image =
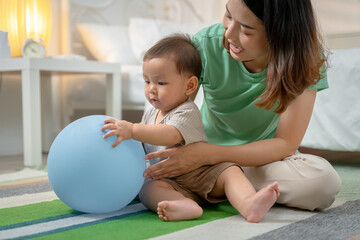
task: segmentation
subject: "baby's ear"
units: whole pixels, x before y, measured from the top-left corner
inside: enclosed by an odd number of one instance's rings
[[[189,96],[196,91],[198,84],[198,79],[197,77],[193,75],[194,76],[192,76],[187,79],[186,94],[188,96]]]

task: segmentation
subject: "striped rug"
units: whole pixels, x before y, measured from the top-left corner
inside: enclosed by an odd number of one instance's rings
[[[321,212],[312,212],[278,206],[272,208],[261,223],[255,224],[247,223],[227,202],[217,205],[205,207],[203,216],[195,220],[176,222],[164,222],[158,218],[156,214],[150,212],[140,203],[135,201],[119,211],[108,214],[86,214],[75,211],[61,202],[52,190],[46,176],[38,176],[31,178],[21,179],[16,181],[0,182],[0,239],[158,239],[208,239],[327,239],[360,239],[360,200],[346,201],[338,198],[331,208]]]
[[[70,208],[60,201],[52,190],[49,184],[47,177],[36,177],[34,178],[0,183],[0,239],[71,239],[75,238],[80,239],[145,239],[159,236],[227,217],[238,214],[228,203],[221,204],[216,206],[209,206],[202,217],[196,220],[179,222],[164,222],[158,218],[156,214],[148,211],[140,202],[134,201],[124,208],[116,212],[107,214],[87,214],[78,212]]]
[[[0,209],[0,239],[21,239],[36,238],[45,239],[49,238],[54,239],[137,239],[145,239],[162,235],[230,216],[236,215],[236,211],[228,204],[224,204],[214,207],[209,207],[201,218],[192,221],[174,222],[164,222],[158,218],[156,214],[149,212],[140,202],[134,202],[117,212],[106,214],[86,214],[75,211],[68,207],[59,200],[51,200],[42,202],[13,207],[4,208]],[[49,198],[53,198],[50,193],[38,193],[36,194],[27,194],[25,202],[30,202],[32,198],[38,199],[37,195],[42,194]],[[0,203],[6,202],[9,199],[3,198]],[[12,196],[11,200],[15,199]]]

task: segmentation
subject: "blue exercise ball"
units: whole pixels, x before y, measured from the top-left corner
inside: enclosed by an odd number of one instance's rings
[[[112,136],[106,139],[102,138],[105,132],[101,131],[104,121],[109,116],[99,115],[92,115],[77,120],[71,123],[62,130],[55,139],[49,151],[47,166],[49,181],[54,191],[61,201],[70,207],[78,211],[89,213],[106,213],[118,210],[129,204],[136,196],[139,192],[143,184],[144,180],[143,173],[146,168],[145,154],[141,142],[133,140],[125,140],[113,149],[112,145],[116,140],[116,136]]]

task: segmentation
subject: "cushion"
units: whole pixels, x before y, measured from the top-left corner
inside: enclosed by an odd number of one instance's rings
[[[99,61],[112,62],[112,63],[117,62],[123,64],[138,64],[140,63],[136,60],[131,47],[128,28],[127,26],[115,26],[96,24],[78,24],[77,27],[80,33],[82,39],[85,45],[95,59]]]
[[[158,41],[164,37],[173,33],[186,33],[191,36],[203,28],[210,25],[215,22],[200,23],[184,24],[177,24],[169,21],[161,20],[146,18],[131,18],[129,28],[130,39],[132,44],[133,51],[136,58],[139,62],[142,62],[143,56],[147,50],[151,47]]]

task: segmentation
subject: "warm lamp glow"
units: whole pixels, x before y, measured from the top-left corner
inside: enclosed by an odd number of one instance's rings
[[[28,38],[41,38],[44,42],[46,48],[50,39],[52,19],[51,6],[51,0],[0,0],[0,29],[8,32],[9,39],[12,57],[16,57],[21,56],[21,49],[27,37]]]

